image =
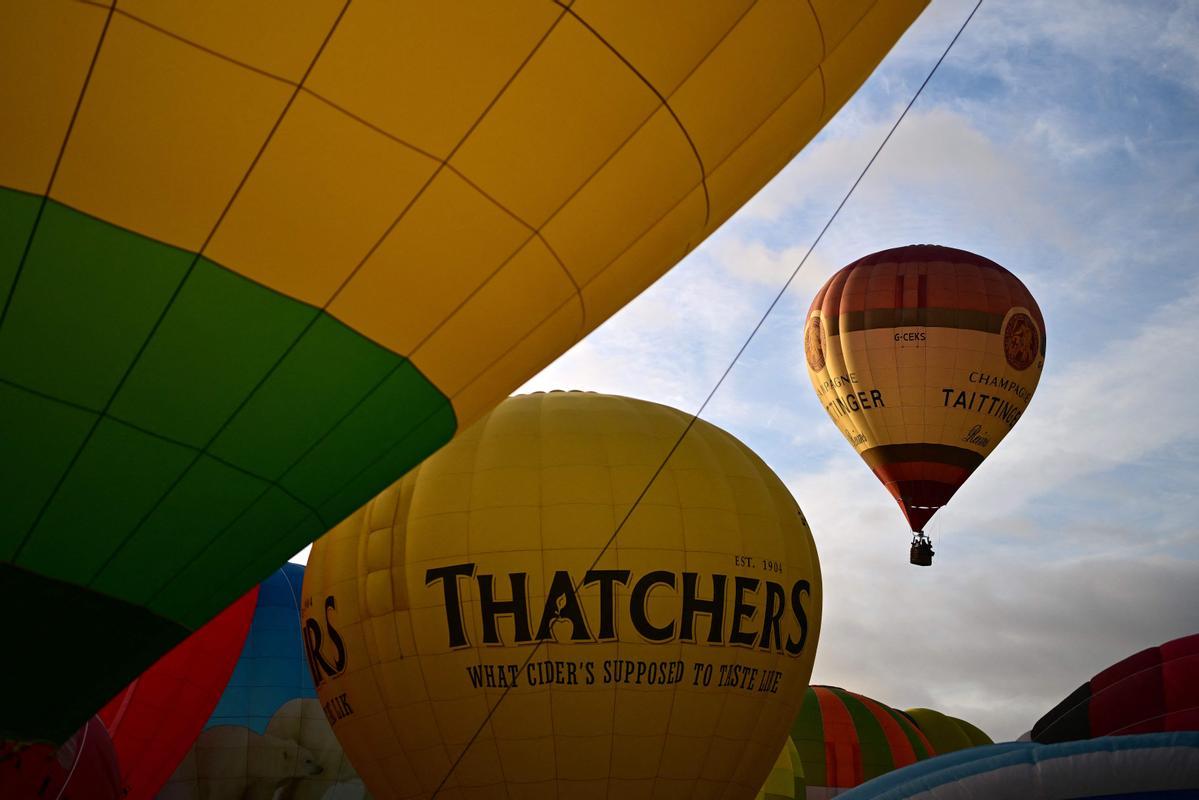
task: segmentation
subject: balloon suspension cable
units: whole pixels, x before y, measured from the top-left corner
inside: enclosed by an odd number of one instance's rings
[[[805,253],[776,294],[703,401],[689,419],[684,428],[592,562],[590,569],[594,569],[599,563],[701,415],[790,287],[811,255],[892,137],[981,6],[984,0],[978,0],[944,50],[838,204]],[[439,795],[470,748],[486,728],[495,712],[511,690],[508,686],[501,694],[457,756],[431,795],[431,800]],[[525,669],[545,642],[537,641],[520,668]]]

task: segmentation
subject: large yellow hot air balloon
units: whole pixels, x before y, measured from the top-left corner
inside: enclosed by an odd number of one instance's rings
[[[0,736],[64,738],[155,658],[466,426],[628,301],[706,237],[793,156],[855,91],[927,0],[773,0],[706,3],[317,0],[301,3],[14,0],[0,4],[0,604],[20,610],[4,635],[24,655],[5,659],[5,683],[17,687],[0,719]],[[87,661],[88,681],[74,674]]]
[[[753,798],[770,770],[806,690],[819,630],[821,586],[815,546],[801,511],[783,484],[758,457],[726,432],[698,420],[635,507],[638,498],[689,421],[685,414],[654,403],[590,393],[550,393],[511,398],[313,545],[302,600],[307,643],[319,697],[345,751],[375,797],[505,796],[506,789],[526,798],[629,796]]]
[[[1036,302],[1019,278],[988,259],[963,250],[931,245],[914,245],[874,253],[843,268],[828,280],[812,301],[805,327],[805,354],[809,377],[820,401],[841,432],[897,500],[915,535],[911,552],[912,563],[931,564],[932,548],[922,529],[1016,424],[1036,389],[1045,359],[1045,324]]]

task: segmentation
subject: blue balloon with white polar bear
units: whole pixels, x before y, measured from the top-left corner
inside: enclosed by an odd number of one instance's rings
[[[303,565],[287,563],[261,584],[255,614],[239,661],[219,703],[190,751],[158,796],[158,800],[265,800],[281,796],[294,800],[364,800],[370,796],[345,755],[321,709],[305,659],[300,622],[299,598],[304,574]]]

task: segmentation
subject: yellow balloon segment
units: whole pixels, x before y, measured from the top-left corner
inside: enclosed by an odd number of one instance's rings
[[[941,755],[972,747],[993,744],[993,740],[983,731],[967,721],[928,708],[911,708],[905,710],[905,714],[913,720],[929,740],[936,754]]]
[[[787,737],[776,761],[762,787],[756,796],[756,800],[805,800],[806,790],[802,760],[796,746],[791,738]]]
[[[591,393],[556,392],[511,398],[313,545],[302,597],[306,644],[319,698],[350,759],[376,797],[755,797],[772,768],[808,684],[821,622],[821,577],[812,534],[794,498],[761,459],[728,433],[699,420],[654,477],[688,423],[688,415],[655,403]]]
[[[325,312],[381,347],[408,358],[451,401],[458,419],[470,422],[630,300],[718,227],[800,150],[847,101],[926,4],[928,0],[686,3],[558,3],[350,2],[323,0],[280,7],[223,0],[201,5],[124,0],[111,11],[104,4],[47,0],[0,6],[0,71],[0,187],[42,196],[115,226],[201,256],[270,290]]]

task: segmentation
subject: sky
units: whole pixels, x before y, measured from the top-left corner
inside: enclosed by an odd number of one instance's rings
[[[760,454],[795,494],[814,532],[824,581],[823,620],[812,682],[842,686],[900,708],[926,706],[972,721],[998,740],[1013,739],[1091,675],[1134,652],[1199,629],[1199,269],[1199,2],[986,1],[703,415]],[[912,243],[946,244],[982,254],[1015,272],[1035,295],[1047,321],[1047,358],[1039,389],[1018,425],[927,529],[938,550],[933,568],[908,565],[909,532],[894,501],[839,433],[817,401],[803,365],[802,324],[811,298],[833,271],[871,252]],[[657,283],[519,390],[584,389],[642,398],[695,412],[966,16],[974,1],[934,0],[867,82],[818,137],[734,217]]]

